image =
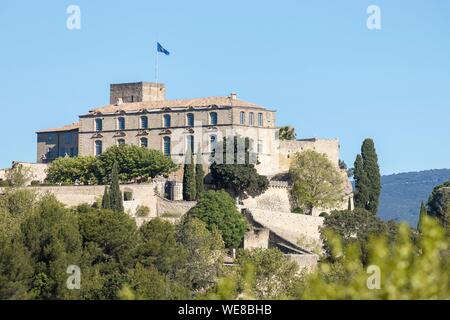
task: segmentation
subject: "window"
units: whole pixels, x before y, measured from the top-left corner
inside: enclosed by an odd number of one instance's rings
[[[164,115],[163,118],[163,126],[166,127],[166,128],[171,126],[171,116],[169,115]]]
[[[96,119],[95,120],[95,130],[98,131],[102,131],[102,126],[103,122],[102,119],[98,119],[100,118]]]
[[[141,129],[148,129],[148,117],[146,116],[141,116],[140,119],[140,125]]]
[[[125,144],[125,140],[123,139],[118,139],[117,141],[117,145],[120,145],[118,146],[123,145]]]
[[[187,136],[186,137],[186,153],[188,153],[189,152],[193,154],[194,152],[194,137],[193,135],[189,135]]]
[[[263,125],[263,113],[258,113],[258,126],[262,127]]]
[[[95,155],[97,156],[101,154],[102,152],[102,141],[98,140],[96,141],[95,142]]]
[[[171,138],[166,136],[166,137],[163,138],[163,149],[164,155],[169,156],[170,156],[171,152]]]
[[[119,117],[118,120],[118,130],[125,130],[125,118],[123,117]]]
[[[245,112],[240,112],[240,124],[243,125],[245,124]]]
[[[254,114],[255,113],[251,112],[249,114],[249,125],[252,126],[254,125]]]
[[[140,146],[144,148],[148,148],[148,139],[144,137],[145,138],[141,138],[140,141]]]
[[[263,152],[263,142],[262,140],[258,140],[257,148],[257,152],[258,154],[262,154]]]
[[[215,135],[211,135],[210,138],[210,152],[213,153],[215,152],[217,145],[217,136]]]
[[[210,125],[217,125],[217,113],[215,112],[211,112],[210,115]]]
[[[190,113],[188,113],[187,116],[187,126],[194,126],[194,114]]]
[[[65,133],[64,134],[64,143],[67,144],[72,144],[72,134],[68,132],[67,132]]]

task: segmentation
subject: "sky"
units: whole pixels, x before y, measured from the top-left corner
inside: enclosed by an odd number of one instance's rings
[[[155,41],[159,41],[172,55],[159,58],[159,79],[166,84],[168,99],[213,96],[225,96],[234,91],[243,99],[277,110],[277,124],[295,126],[299,138],[339,138],[341,143],[341,158],[351,167],[363,141],[367,137],[374,138],[382,174],[450,167],[450,1],[434,0],[366,0],[195,1],[153,1],[145,0],[110,1],[102,0],[40,1],[4,0],[0,9],[0,120],[0,168],[10,166],[12,161],[36,161],[36,130],[60,126],[74,122],[90,109],[109,103],[109,83],[155,81]],[[368,5],[378,5],[381,13],[381,30],[369,30],[366,26]],[[68,5],[78,5],[81,11],[81,30],[67,29]]]

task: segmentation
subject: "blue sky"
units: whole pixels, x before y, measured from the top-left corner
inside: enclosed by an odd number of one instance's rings
[[[1,90],[0,167],[7,167],[13,160],[36,161],[35,130],[71,123],[92,107],[109,103],[109,83],[154,80],[155,42],[157,38],[171,52],[171,56],[160,58],[160,79],[168,88],[168,98],[186,98],[228,94],[235,90],[241,98],[278,110],[278,125],[294,125],[300,137],[341,138],[341,158],[351,166],[364,137],[372,137],[375,141],[383,174],[389,173],[450,167],[450,2],[439,0],[373,0],[211,1],[102,1],[98,0],[46,1],[20,1],[2,1],[0,12],[0,86]],[[366,9],[371,3],[381,7],[382,29],[377,31],[366,29]],[[81,7],[81,30],[66,29],[66,9],[71,3]]]

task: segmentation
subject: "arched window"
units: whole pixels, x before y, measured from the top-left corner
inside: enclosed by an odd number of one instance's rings
[[[103,122],[102,119],[98,118],[96,119],[95,120],[95,131],[102,131],[102,126]]]
[[[254,114],[255,113],[251,112],[249,114],[249,125],[252,126],[254,125]]]
[[[102,141],[98,140],[96,140],[95,143],[95,155],[97,156],[101,154],[102,152]]]
[[[192,113],[188,113],[187,116],[187,126],[194,126],[194,114]]]
[[[118,146],[123,145],[125,144],[125,140],[123,139],[118,139],[117,141],[117,145],[120,145]]]
[[[144,148],[148,148],[148,139],[144,137],[140,139],[140,146]]]
[[[211,112],[210,115],[210,125],[217,125],[217,113],[215,112]]]
[[[171,138],[167,136],[163,138],[163,149],[164,155],[169,156],[170,156],[171,152]]]
[[[217,145],[217,136],[215,135],[211,135],[210,138],[210,151],[211,153],[215,152]]]
[[[164,127],[168,128],[169,127],[171,126],[171,116],[167,114],[163,116],[163,123]]]
[[[148,117],[146,116],[141,116],[140,119],[140,125],[141,129],[148,129]]]
[[[119,117],[118,120],[118,130],[125,130],[125,118],[123,117]]]

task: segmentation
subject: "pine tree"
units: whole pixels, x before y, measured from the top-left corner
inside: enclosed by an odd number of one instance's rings
[[[185,201],[191,201],[195,200],[196,196],[196,183],[195,170],[195,166],[192,153],[190,153],[186,155],[186,159],[184,167],[183,178],[183,197]]]
[[[368,190],[369,186],[368,185],[367,176],[364,171],[363,164],[362,156],[358,154],[355,161],[354,166],[355,193],[354,196],[354,204],[355,208],[359,208],[366,209],[367,204],[369,196],[368,195]]]
[[[420,232],[422,232],[422,225],[424,217],[427,216],[428,213],[425,205],[422,201],[421,204],[419,218],[417,226],[417,230]]]
[[[111,209],[111,201],[109,191],[107,186],[105,186],[104,194],[102,198],[102,209]]]
[[[378,210],[379,204],[379,199],[381,191],[381,179],[380,170],[378,162],[378,159],[373,140],[371,139],[365,139],[362,146],[361,150],[361,154],[363,162],[363,169],[367,178],[368,184],[368,201],[366,209],[376,215]]]
[[[205,173],[203,169],[202,159],[200,155],[197,158],[197,160],[195,168],[196,191],[196,200],[200,199],[200,195],[204,192],[204,179]]]
[[[124,212],[122,193],[120,190],[118,171],[118,164],[115,162],[112,168],[111,179],[110,193],[110,197],[111,209],[116,212]]]

